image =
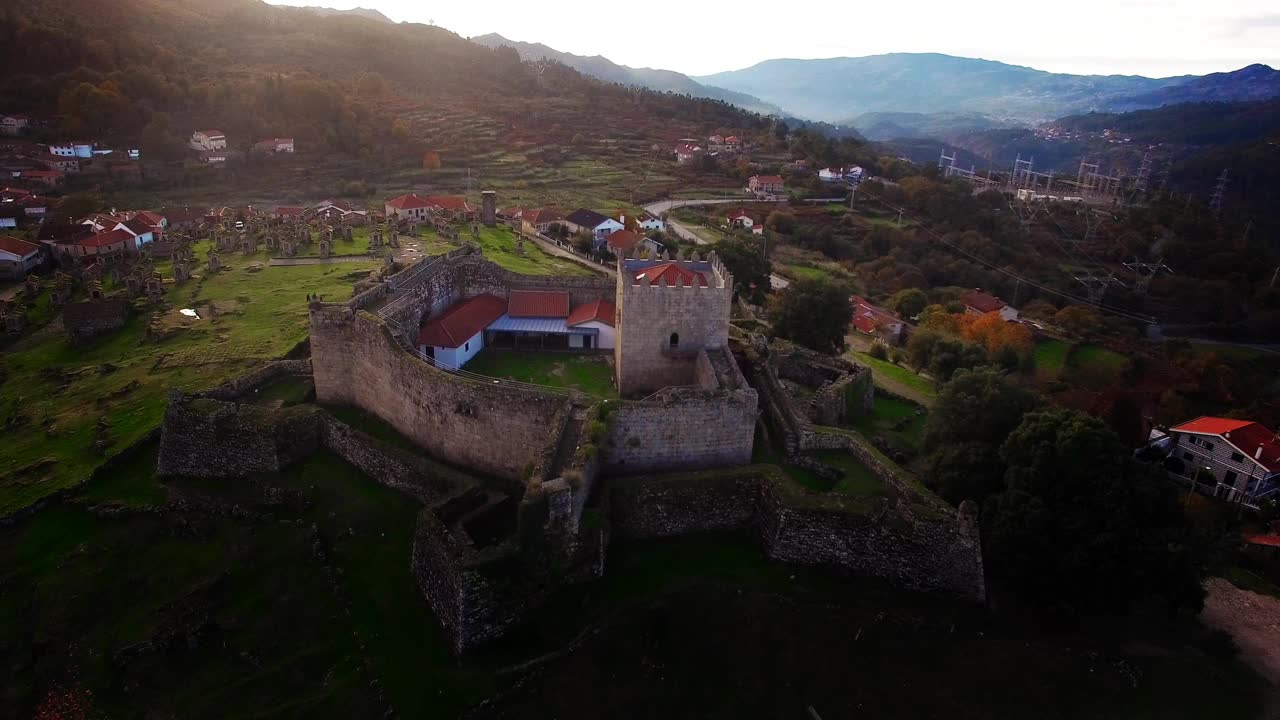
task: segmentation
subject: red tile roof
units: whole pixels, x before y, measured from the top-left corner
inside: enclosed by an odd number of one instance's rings
[[[124,224],[125,228],[133,234],[136,235],[140,235],[154,231],[154,227],[151,225],[137,218],[135,218]]]
[[[984,314],[1001,310],[1007,306],[1005,302],[991,295],[984,292],[976,290],[967,294],[961,298],[961,302],[966,306]]]
[[[690,270],[674,262],[650,266],[636,272],[635,279],[640,281],[643,277],[649,279],[651,283],[656,285],[665,280],[667,285],[692,286],[696,283],[705,288],[708,284],[704,273]]]
[[[464,196],[418,196],[415,192],[387,200],[386,205],[399,210],[432,207],[448,210],[469,212],[473,209],[467,204]]]
[[[287,216],[301,216],[304,210],[300,207],[285,207],[276,207],[274,211],[276,215]]]
[[[560,221],[565,219],[563,214],[556,210],[552,209],[542,209],[538,210],[524,210],[521,218],[533,225]]]
[[[854,311],[853,323],[857,329],[865,333],[872,334],[882,327],[903,322],[896,315],[870,303],[863,298],[855,295],[850,297],[850,301]]]
[[[624,253],[629,252],[643,241],[644,237],[634,232],[624,229],[615,231],[608,236],[606,242],[611,251]]]
[[[728,215],[728,219],[732,220],[740,218],[744,218],[751,219],[751,216],[744,209],[740,209],[732,212]]]
[[[1274,432],[1257,422],[1206,416],[1175,426],[1173,431],[1218,435],[1235,447],[1244,455],[1254,460],[1270,472],[1280,471],[1280,441]]]
[[[569,295],[567,291],[511,291],[506,314],[513,318],[541,317],[548,318],[564,318],[569,316]]]
[[[577,307],[568,315],[567,325],[571,327],[589,322],[601,322],[611,327],[615,326],[616,306],[612,302],[605,300],[597,300]]]
[[[152,226],[160,226],[165,219],[164,216],[152,211],[141,211],[134,216],[134,220],[140,220]]]
[[[23,258],[27,257],[31,254],[39,251],[39,246],[26,240],[10,236],[0,237],[0,251],[8,252]]]
[[[777,175],[764,175],[760,176],[756,176],[752,178],[761,184],[781,184],[784,182],[782,177]]]
[[[131,241],[133,237],[130,233],[122,229],[118,229],[96,234],[82,240],[78,244],[91,247],[105,247],[119,243]]]
[[[507,301],[494,295],[486,293],[455,304],[440,315],[430,320],[420,329],[419,344],[436,347],[457,348],[502,316],[507,311]]]

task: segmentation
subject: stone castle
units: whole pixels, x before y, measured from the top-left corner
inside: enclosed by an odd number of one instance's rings
[[[249,378],[200,395],[172,394],[162,431],[160,472],[231,477],[271,471],[324,447],[386,484],[423,502],[411,562],[420,587],[459,653],[498,637],[528,616],[557,586],[600,576],[611,538],[650,538],[713,530],[732,530],[753,535],[772,558],[795,562],[837,565],[892,579],[908,587],[979,600],[985,596],[975,512],[955,511],[904,479],[894,464],[854,437],[827,427],[863,411],[872,394],[869,369],[788,347],[773,348],[760,337],[730,339],[733,277],[715,256],[618,258],[615,278],[526,276],[510,272],[484,258],[476,246],[467,245],[363,286],[347,303],[311,302],[310,363],[278,363]],[[607,400],[572,391],[480,377],[436,365],[415,345],[419,326],[471,297],[551,290],[568,293],[573,304],[610,300],[615,304],[614,372],[621,399]],[[873,511],[802,491],[772,466],[750,465],[757,437],[797,457],[820,448],[848,451],[882,478],[886,490]],[[239,402],[248,390],[281,372],[311,376],[319,406],[271,411]],[[322,406],[354,406],[395,429],[428,454],[427,459],[390,446],[337,419]],[[807,384],[814,389],[803,405],[787,394],[783,383]]]

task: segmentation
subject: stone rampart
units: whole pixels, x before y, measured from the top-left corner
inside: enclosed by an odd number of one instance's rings
[[[531,460],[547,457],[559,439],[554,422],[570,401],[568,396],[504,384],[490,384],[440,370],[400,346],[380,319],[366,313],[352,314],[346,307],[312,306],[311,335],[313,374],[319,403],[351,405],[375,415],[443,461],[513,481],[539,472]]]
[[[178,475],[194,477],[234,477],[277,472],[289,464],[312,453],[319,447],[320,418],[317,409],[300,407],[275,410],[209,398],[186,398],[180,391],[172,390],[162,425],[157,472],[161,475]]]
[[[203,392],[193,393],[193,397],[203,397],[229,401],[238,399],[251,390],[264,386],[272,380],[285,375],[310,377],[311,373],[311,363],[309,358],[296,360],[278,360],[270,362],[257,370],[245,375],[228,381],[219,386]]]
[[[977,520],[951,509],[912,505],[906,498],[882,498],[873,510],[846,508],[838,496],[810,494],[780,474],[774,466],[750,466],[718,471],[609,479],[608,488],[612,531],[620,537],[638,539],[675,536],[710,531],[748,531],[755,535],[770,558],[793,563],[834,566],[890,580],[902,586],[980,602],[986,597]]]

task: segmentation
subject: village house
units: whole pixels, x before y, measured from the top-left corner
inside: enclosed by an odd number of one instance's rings
[[[724,146],[726,151],[731,152],[743,152],[746,148],[746,142],[737,136],[728,136],[724,138]]]
[[[537,291],[513,290],[506,299],[487,293],[460,301],[422,325],[418,339],[419,352],[444,368],[460,368],[485,347],[576,350],[612,349],[615,341],[615,308],[612,302],[597,300],[572,308],[568,291]]]
[[[976,288],[974,291],[966,294],[959,299],[964,306],[966,313],[977,314],[985,314],[997,311],[1003,319],[1010,322],[1018,320],[1019,314],[1018,310],[1008,305],[1003,301]]]
[[[13,236],[0,236],[0,277],[15,279],[22,279],[40,263],[40,245]]]
[[[16,136],[22,133],[29,125],[29,119],[23,115],[13,114],[11,115],[0,115],[0,134],[7,136]]]
[[[124,228],[97,233],[81,240],[69,246],[63,248],[74,256],[82,258],[113,258],[124,254],[135,247],[135,236]]]
[[[612,218],[592,210],[579,208],[565,218],[564,222],[571,232],[576,233],[585,232],[591,234],[595,247],[603,245],[607,237],[617,230],[625,229],[624,224]]]
[[[88,141],[69,141],[71,142],[51,143],[48,147],[50,154],[65,158],[92,159],[94,155],[94,151],[95,143]]]
[[[222,150],[208,150],[199,152],[199,158],[200,162],[211,165],[221,164],[226,162],[227,158],[226,152]]]
[[[35,184],[39,184],[51,188],[55,188],[63,185],[65,175],[61,172],[56,170],[23,170],[20,175],[20,179]]]
[[[905,336],[906,324],[894,313],[871,303],[861,296],[854,295],[849,299],[853,312],[853,324],[856,330],[862,333],[879,339],[892,346],[900,345]]]
[[[784,181],[782,177],[777,175],[757,175],[748,179],[748,191],[757,195],[777,195],[784,193]]]
[[[834,168],[824,168],[819,171],[818,176],[820,181],[831,183],[848,183],[855,184],[860,183],[863,178],[864,171],[859,165],[847,168],[840,167]]]
[[[288,138],[270,138],[262,140],[255,144],[254,150],[258,152],[273,153],[288,153],[290,154],[294,152],[294,139],[290,137]]]
[[[636,223],[638,227],[644,231],[666,231],[666,223],[659,217],[646,212],[643,212],[636,217]]]
[[[217,152],[227,150],[227,138],[220,130],[198,130],[193,133],[189,142],[191,149],[205,153],[212,153],[216,155],[221,155],[225,160],[225,152]]]
[[[1280,442],[1273,431],[1254,421],[1204,416],[1170,428],[1167,435],[1158,438],[1153,444],[1167,452],[1165,467],[1174,474],[1188,478],[1195,478],[1200,485],[1212,485],[1211,494],[1229,501],[1255,505],[1261,500],[1275,495],[1280,488]]]
[[[684,143],[676,145],[674,150],[678,164],[688,164],[701,155],[703,151],[701,147],[691,144]]]
[[[663,248],[661,244],[639,233],[623,229],[612,232],[606,239],[606,248],[615,255],[627,256],[637,249],[646,250],[654,254],[661,253]]]
[[[466,201],[464,196],[420,196],[415,193],[411,193],[386,200],[384,208],[385,215],[389,218],[396,217],[416,221],[423,220],[436,212],[447,212],[467,216],[474,214],[474,209]]]
[[[272,217],[283,222],[293,223],[302,221],[304,209],[300,207],[278,206],[272,211]]]
[[[41,163],[47,168],[51,170],[56,170],[68,174],[78,174],[81,170],[80,159],[51,154],[41,159]]]
[[[185,207],[181,208],[170,208],[165,207],[156,212],[165,219],[164,227],[176,229],[192,229],[202,222],[206,213],[206,209]]]
[[[727,217],[728,222],[731,229],[745,229],[755,231],[757,224],[753,218],[743,209],[737,209],[729,213]],[[759,227],[763,230],[762,223]]]
[[[564,216],[556,210],[547,208],[539,209],[508,208],[497,214],[501,217],[521,223],[521,231],[527,234],[548,233],[554,223],[564,223]]]

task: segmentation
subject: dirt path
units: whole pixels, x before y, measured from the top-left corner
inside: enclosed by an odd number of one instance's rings
[[[1240,589],[1225,579],[1212,577],[1205,584],[1208,594],[1201,616],[1202,621],[1208,625],[1228,632],[1240,649],[1242,659],[1274,685],[1264,718],[1280,718],[1280,599]]]

